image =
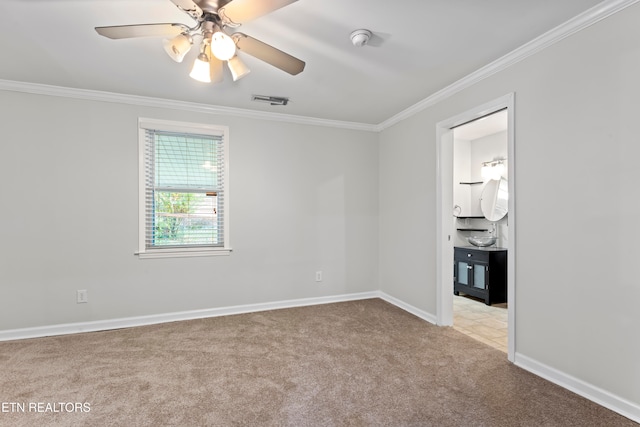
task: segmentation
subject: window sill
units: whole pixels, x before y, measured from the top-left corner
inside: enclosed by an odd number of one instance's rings
[[[186,248],[184,249],[171,249],[147,250],[143,252],[136,252],[135,255],[137,255],[139,259],[172,258],[193,257],[216,256],[228,256],[232,252],[232,248],[209,248],[205,249],[201,248]]]

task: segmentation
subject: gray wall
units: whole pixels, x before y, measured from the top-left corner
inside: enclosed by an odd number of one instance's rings
[[[632,266],[637,264],[640,210],[638,182],[640,91],[640,5],[636,4],[530,57],[383,131],[380,136],[380,177],[381,185],[380,226],[380,290],[430,313],[436,313],[436,123],[515,91],[515,162],[509,161],[516,178],[516,284],[516,353],[536,361],[638,405],[640,401],[640,341],[637,327],[640,323],[640,284]]]
[[[0,92],[0,126],[2,133],[0,164],[0,193],[3,197],[0,212],[0,330],[119,318],[372,291],[377,290],[378,154],[377,133],[279,122],[191,113],[183,111],[11,92]],[[203,122],[230,126],[230,218],[232,255],[219,257],[141,260],[136,257],[138,229],[137,120],[139,116],[182,121]],[[88,289],[89,304],[76,304],[76,289]],[[315,270],[323,270],[323,282],[315,283]]]

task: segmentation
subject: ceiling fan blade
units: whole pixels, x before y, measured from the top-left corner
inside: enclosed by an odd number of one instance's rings
[[[169,0],[173,3],[181,10],[186,13],[190,15],[192,18],[197,20],[202,14],[201,8],[195,3],[191,0]]]
[[[189,30],[189,27],[183,24],[171,23],[164,23],[160,24],[147,24],[95,27],[98,34],[113,39],[133,38],[140,37],[169,36],[174,36]]]
[[[265,62],[290,74],[295,75],[303,71],[305,66],[305,62],[275,48],[265,43],[242,33],[237,32],[232,34],[232,37],[235,42],[238,49]]]
[[[205,49],[205,54],[209,57],[209,62],[210,78],[212,83],[218,83],[223,81],[224,73],[223,75],[224,70],[223,65],[224,67],[224,62],[216,57],[212,54],[210,45],[208,43]]]
[[[225,23],[239,24],[244,23],[264,15],[295,2],[296,0],[233,0],[218,10],[218,14]]]

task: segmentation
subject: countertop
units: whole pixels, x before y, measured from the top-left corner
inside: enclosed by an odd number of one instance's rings
[[[507,251],[507,248],[498,247],[494,246],[485,247],[469,246],[455,246],[454,249],[457,248],[467,250],[471,250],[490,251],[488,252],[495,251]]]

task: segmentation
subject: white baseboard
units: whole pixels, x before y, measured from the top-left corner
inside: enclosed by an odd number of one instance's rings
[[[114,319],[53,325],[0,331],[0,341],[17,340],[22,339],[100,331],[179,321],[247,313],[279,309],[340,302],[374,298],[380,298],[380,293],[376,291],[323,297],[309,298],[254,304],[208,309],[178,312]]]
[[[207,309],[122,318],[95,321],[60,324],[0,331],[0,341],[14,340],[109,330],[163,323],[239,314],[280,309],[332,303],[375,298],[380,298],[432,324],[436,324],[436,317],[385,293],[378,291],[289,300]]]
[[[640,405],[633,403],[602,389],[539,362],[516,352],[514,364],[534,374],[560,386],[636,422],[640,423]]]
[[[436,316],[424,311],[419,309],[381,291],[378,293],[378,297],[408,312],[426,321],[435,325],[437,320]]]

